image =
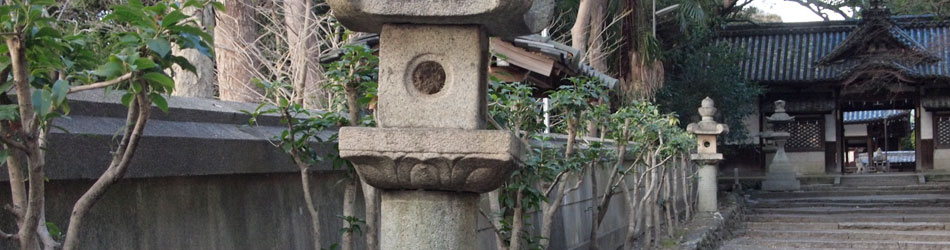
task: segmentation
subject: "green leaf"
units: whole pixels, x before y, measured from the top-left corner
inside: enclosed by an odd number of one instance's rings
[[[18,118],[19,114],[18,109],[18,105],[16,104],[8,104],[6,105],[0,105],[0,120],[15,120]]]
[[[188,17],[188,16],[177,10],[174,10],[166,15],[162,20],[162,27],[167,28],[178,23],[180,21]]]
[[[44,89],[38,89],[33,92],[32,98],[33,106],[35,111],[38,115],[38,117],[45,118],[52,110],[52,101],[51,94],[48,90]]]
[[[165,113],[168,113],[168,104],[165,98],[159,94],[155,93],[151,93],[149,96],[153,103],[158,107]]]
[[[128,5],[132,7],[141,8],[145,7],[144,6],[141,0],[128,0]]]
[[[182,25],[178,26],[169,27],[168,30],[180,33],[181,34],[187,34],[194,35],[200,37],[204,40],[209,43],[213,43],[214,39],[212,35],[200,28],[195,26],[187,25]]]
[[[190,72],[197,74],[197,70],[195,66],[188,61],[188,59],[180,56],[173,56],[171,60],[172,61],[177,64],[184,70]]]
[[[118,62],[111,61],[107,63],[100,66],[94,73],[94,74],[108,78],[111,78],[119,75],[123,73],[124,71],[122,64]]]
[[[62,236],[62,232],[55,224],[51,222],[47,222],[46,225],[48,231],[51,236],[56,237],[60,237]]]
[[[144,58],[139,58],[135,60],[134,65],[136,66],[137,70],[144,70],[151,69],[157,67],[157,63],[156,65],[151,59],[142,57]]]
[[[58,38],[62,37],[62,34],[57,29],[50,27],[43,27],[39,29],[34,33],[34,37],[51,37]]]
[[[150,83],[155,84],[164,89],[170,91],[174,89],[174,80],[162,73],[151,72],[141,76],[145,79]]]
[[[148,48],[156,53],[161,57],[165,57],[169,54],[171,50],[171,46],[169,41],[163,38],[157,38],[153,39],[148,39],[147,44]]]
[[[225,7],[224,3],[215,1],[213,2],[211,2],[211,4],[216,11],[226,11],[226,7]]]
[[[53,86],[52,93],[53,105],[58,106],[65,101],[70,87],[66,81],[62,80],[57,80]]]
[[[127,107],[130,106],[131,101],[134,99],[134,94],[130,92],[129,92],[124,95],[123,95],[121,100],[123,105]]]

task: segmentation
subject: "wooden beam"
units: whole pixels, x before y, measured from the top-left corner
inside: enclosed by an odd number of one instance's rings
[[[555,61],[548,57],[537,53],[526,51],[498,38],[492,38],[490,44],[491,51],[494,53],[499,54],[511,64],[531,71],[544,76],[550,76],[554,68]]]
[[[490,74],[497,79],[502,82],[523,82],[528,78],[529,71],[519,67],[512,67],[492,66],[489,70]]]

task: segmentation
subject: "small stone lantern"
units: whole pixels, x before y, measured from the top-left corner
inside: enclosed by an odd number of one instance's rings
[[[700,167],[698,173],[699,178],[698,183],[698,210],[701,212],[715,212],[718,210],[717,191],[717,165],[723,158],[722,154],[717,152],[717,136],[728,131],[728,125],[717,123],[713,118],[717,110],[714,106],[714,101],[708,97],[702,101],[701,106],[698,110],[703,119],[697,123],[692,123],[687,126],[687,131],[696,135],[698,142],[697,154],[691,154],[691,159],[696,162]]]
[[[773,131],[770,136],[774,141],[777,148],[772,160],[767,169],[766,177],[762,184],[762,190],[767,191],[791,191],[800,190],[800,181],[796,179],[797,175],[792,164],[788,158],[785,149],[785,145],[790,137],[790,133],[786,131],[786,125],[794,121],[794,117],[790,116],[786,113],[785,107],[786,103],[782,99],[775,101],[775,112],[770,116],[766,118],[768,122],[773,124]]]

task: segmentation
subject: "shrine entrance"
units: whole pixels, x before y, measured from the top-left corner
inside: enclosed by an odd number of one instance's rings
[[[885,110],[869,110],[844,112],[843,123],[844,138],[843,143],[843,174],[859,174],[901,172],[913,172],[916,168],[916,149],[915,110],[911,109],[889,109]]]

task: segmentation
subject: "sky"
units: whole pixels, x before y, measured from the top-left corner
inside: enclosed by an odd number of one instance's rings
[[[798,22],[821,21],[822,19],[807,8],[802,6],[797,3],[784,1],[785,0],[755,0],[750,4],[766,13],[771,13],[776,14],[782,17],[783,22]],[[841,17],[837,15],[829,15],[833,20],[837,19],[841,19]]]

